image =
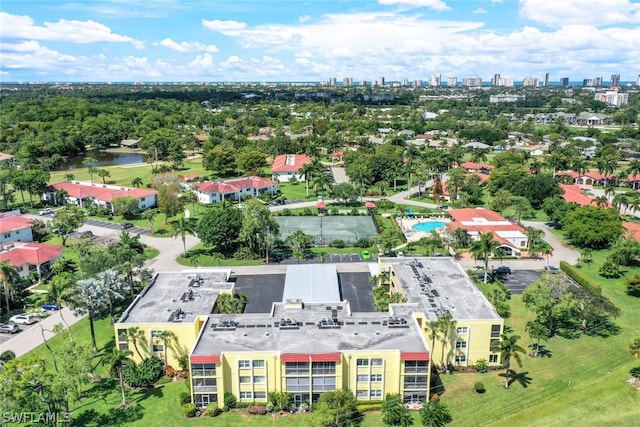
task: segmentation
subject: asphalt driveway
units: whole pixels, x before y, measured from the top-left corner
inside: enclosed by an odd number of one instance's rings
[[[512,294],[522,294],[527,287],[538,280],[538,279],[542,272],[535,270],[514,270],[511,275],[507,275],[500,278],[503,283],[511,290]]]

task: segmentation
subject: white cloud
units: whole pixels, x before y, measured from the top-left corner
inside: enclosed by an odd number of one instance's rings
[[[438,11],[444,11],[452,9],[443,1],[441,0],[378,0],[378,3],[382,5],[396,5],[405,7],[416,8],[429,8]]]
[[[217,46],[213,45],[207,45],[197,42],[182,42],[178,43],[169,38],[166,38],[161,41],[153,44],[162,46],[174,51],[181,52],[217,52],[218,50]]]
[[[303,15],[297,18],[299,23],[304,23],[310,20],[312,18],[308,15]]]
[[[520,0],[520,16],[537,22],[552,26],[575,25],[584,25],[603,26],[628,23],[640,23],[640,3],[623,0],[564,0],[560,1],[538,0]]]
[[[62,68],[69,66],[74,66],[84,58],[70,55],[66,55],[54,50],[49,49],[41,45],[36,41],[20,41],[15,43],[9,42],[3,42],[0,54],[0,62],[3,68],[16,69],[24,69],[47,70]]]
[[[189,66],[194,68],[199,69],[204,71],[213,69],[214,67],[213,55],[209,53],[203,53],[205,54],[198,55],[194,60],[189,63]]]
[[[218,31],[224,34],[228,32],[232,32],[245,29],[247,26],[247,24],[242,22],[231,20],[205,20],[204,18],[201,22],[203,26],[213,31]]]
[[[28,16],[12,15],[4,12],[0,12],[0,25],[3,29],[2,39],[59,41],[78,43],[119,42],[129,43],[138,49],[144,49],[144,43],[131,37],[113,33],[109,27],[94,21],[84,21],[68,20],[62,19],[57,22],[45,22],[43,26],[36,25],[33,19]]]
[[[480,7],[472,11],[473,14],[486,14],[487,12],[484,8]]]

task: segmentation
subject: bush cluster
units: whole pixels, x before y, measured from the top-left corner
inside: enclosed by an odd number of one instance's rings
[[[156,357],[152,357],[145,359],[139,364],[124,371],[124,379],[127,384],[132,387],[147,387],[152,385],[162,377],[164,371],[163,368],[163,361]]]
[[[248,409],[248,413],[254,415],[265,415],[267,412],[267,410],[265,406],[250,406]]]
[[[197,414],[197,409],[194,403],[187,403],[182,406],[182,408],[183,414],[187,417],[195,417]]]
[[[584,273],[575,267],[564,261],[560,261],[560,269],[568,275],[572,279],[578,283],[579,285],[590,293],[594,295],[601,295],[601,287],[588,276]]]
[[[219,413],[219,408],[217,403],[210,403],[206,408],[206,410],[205,411],[208,416],[213,417],[217,416]]]
[[[337,248],[344,248],[346,245],[345,241],[341,239],[337,239],[333,240],[330,246]]]

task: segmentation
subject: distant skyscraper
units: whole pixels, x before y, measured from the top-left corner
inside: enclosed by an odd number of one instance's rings
[[[640,86],[640,73],[637,78],[636,85],[636,86]]]
[[[501,83],[500,82],[501,77],[499,73],[495,73],[497,74],[494,74],[491,80],[491,85],[493,86],[497,86]]]
[[[336,86],[337,84],[337,78],[335,77],[333,77],[329,79],[329,86]]]
[[[449,76],[447,80],[447,86],[449,86],[453,87],[457,86],[457,77],[455,76]]]
[[[509,77],[501,77],[498,81],[496,85],[497,86],[513,87],[514,86],[514,82],[513,78]]]
[[[620,86],[620,74],[612,74],[610,78],[610,87],[615,87]]]
[[[569,84],[569,77],[562,77],[560,80],[560,85],[564,87],[568,86]]]
[[[466,77],[462,79],[462,84],[463,86],[472,87],[478,87],[482,86],[482,78],[480,77]]]
[[[401,81],[401,86],[405,87],[408,86],[408,78],[403,78]]]
[[[590,87],[594,85],[593,83],[593,79],[583,79],[583,86],[586,87]]]
[[[376,79],[376,85],[379,86],[384,86],[385,84],[385,78],[382,76],[381,76]]]
[[[352,86],[353,84],[353,78],[351,77],[344,77],[343,80],[343,86],[348,87]]]
[[[545,87],[548,86],[549,80],[549,73],[545,73],[544,81],[544,85]]]
[[[522,84],[525,87],[534,87],[538,85],[538,79],[534,77],[528,76],[524,78]]]
[[[593,86],[599,87],[597,86],[602,86],[602,84],[603,80],[601,76],[597,76],[599,77],[594,77],[593,82]]]
[[[423,83],[422,79],[417,79],[413,81],[413,87],[420,87],[424,84]]]
[[[359,82],[359,86],[367,86],[367,84],[366,80],[360,80]]]
[[[435,75],[431,75],[429,83],[430,86],[439,87],[441,82],[441,75],[437,74],[439,75],[433,74]]]

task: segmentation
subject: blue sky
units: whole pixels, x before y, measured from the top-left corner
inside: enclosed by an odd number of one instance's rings
[[[574,80],[603,75],[606,82],[611,74],[621,74],[622,81],[634,81],[640,72],[640,0],[365,0],[254,1],[108,0],[42,1],[3,0],[0,8],[0,82],[27,81],[321,81],[335,77],[340,81],[345,77],[369,81],[383,75],[387,80],[426,79],[433,74],[488,78],[496,72],[519,81],[529,75],[541,78],[548,71],[553,82],[566,75]]]

